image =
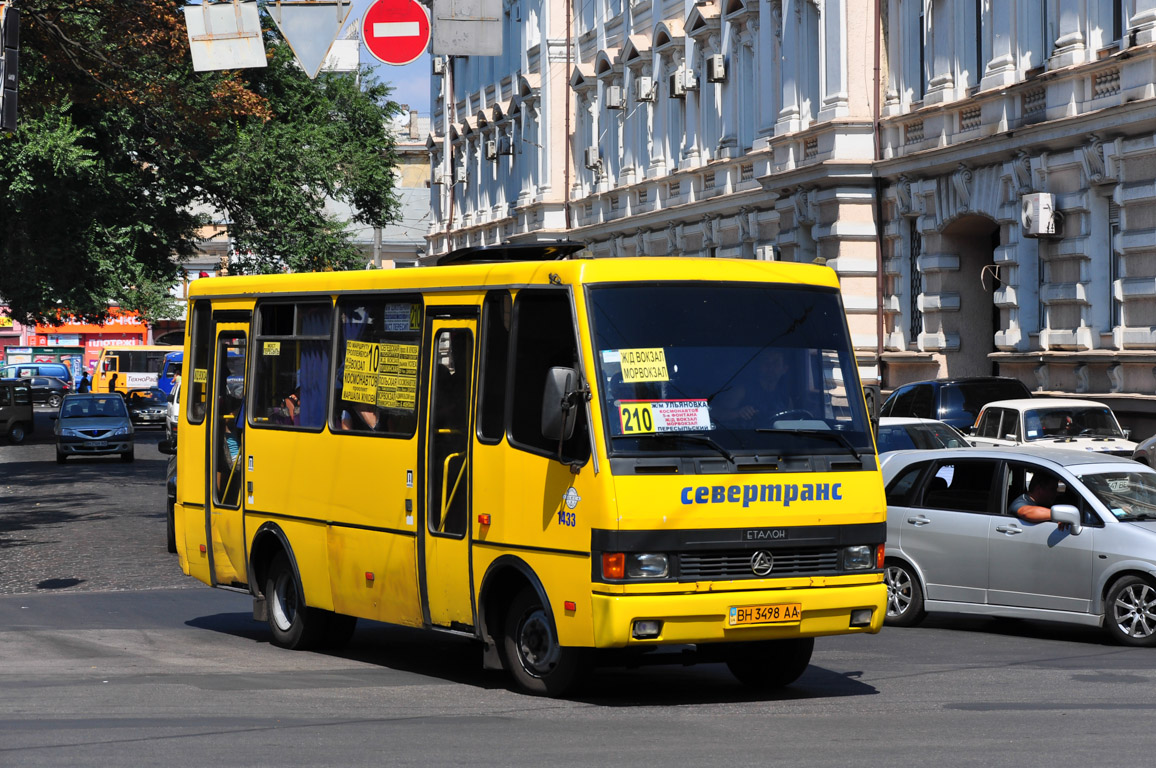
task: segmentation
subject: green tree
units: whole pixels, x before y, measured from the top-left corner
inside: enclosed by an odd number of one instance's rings
[[[323,74],[311,82],[295,63],[289,47],[268,27],[265,32],[268,67],[224,72],[193,72],[181,0],[21,0],[20,121],[15,133],[0,136],[0,292],[14,315],[52,321],[62,309],[89,320],[104,317],[110,300],[152,316],[169,312],[167,292],[209,221],[206,211],[223,211],[238,252],[250,254],[231,270],[256,272],[349,269],[360,261],[342,223],[327,217],[322,209],[326,197],[350,203],[357,223],[381,227],[397,218],[393,170],[397,159],[387,122],[401,111],[366,68],[359,76]]]

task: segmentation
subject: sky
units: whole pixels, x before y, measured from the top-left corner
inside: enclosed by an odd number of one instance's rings
[[[427,52],[409,65],[401,66],[392,66],[381,63],[371,54],[363,43],[361,47],[361,64],[373,67],[379,80],[395,87],[392,96],[394,101],[406,105],[424,115],[429,115],[430,77],[430,56]],[[346,25],[346,29],[356,20],[359,24],[366,11],[376,0],[354,0],[353,7]]]

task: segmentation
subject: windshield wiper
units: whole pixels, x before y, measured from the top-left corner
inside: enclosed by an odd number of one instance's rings
[[[1123,517],[1117,519],[1124,521],[1141,521],[1156,520],[1156,513],[1151,513],[1145,512],[1143,513],[1128,513]]]
[[[861,460],[861,454],[849,440],[842,433],[835,431],[825,430],[786,429],[766,428],[758,428],[754,431],[758,433],[792,435],[805,435],[809,437],[816,437],[825,438],[839,443],[849,451],[857,460]]]
[[[698,433],[670,432],[647,432],[647,433],[611,435],[611,440],[626,438],[635,438],[648,437],[678,439],[704,444],[714,449],[733,463],[735,458],[731,453],[711,437]]]

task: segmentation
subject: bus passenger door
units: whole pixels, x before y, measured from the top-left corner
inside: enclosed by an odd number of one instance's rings
[[[425,523],[422,528],[424,565],[422,572],[423,594],[430,624],[444,627],[473,625],[473,600],[470,579],[469,539],[471,507],[471,418],[476,320],[432,318],[429,353],[430,390],[425,453],[424,481]]]
[[[243,507],[245,499],[246,457],[244,442],[246,377],[247,363],[246,346],[248,323],[218,322],[215,326],[212,426],[208,451],[213,470],[209,473],[210,499],[208,538],[211,544],[211,565],[214,584],[240,586],[247,585],[247,551],[243,520]]]

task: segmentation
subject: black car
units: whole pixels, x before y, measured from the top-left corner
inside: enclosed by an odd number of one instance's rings
[[[59,407],[65,395],[73,391],[70,383],[60,378],[48,376],[32,376],[27,379],[31,385],[33,404],[46,404],[55,409]]]
[[[999,400],[1030,398],[1031,394],[1027,387],[1017,379],[1006,377],[971,377],[963,378],[915,382],[898,387],[884,403],[880,412],[880,417],[913,417],[939,420],[965,433],[973,426],[980,411],[987,403]]]
[[[134,425],[142,426],[149,425],[164,427],[168,404],[167,396],[162,389],[156,387],[129,390],[125,395],[125,403],[128,408],[130,417]]]

